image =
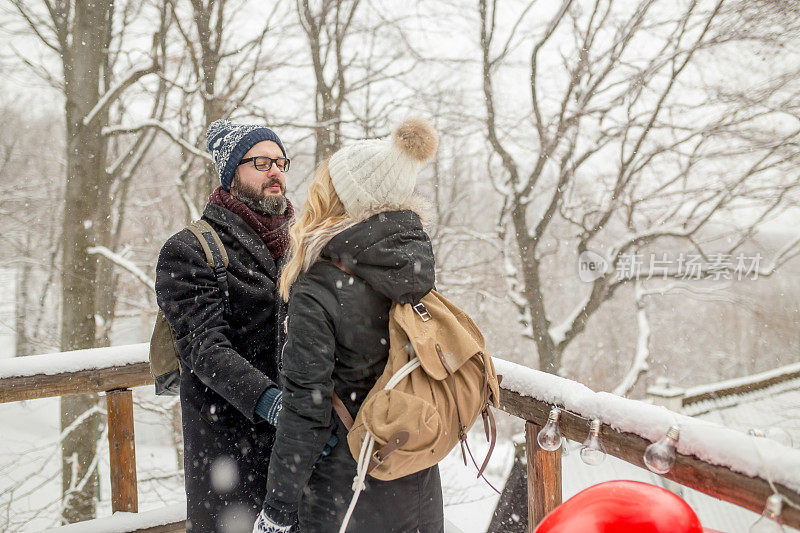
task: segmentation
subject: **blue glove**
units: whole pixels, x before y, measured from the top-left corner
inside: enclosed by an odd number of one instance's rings
[[[292,524],[285,525],[277,524],[268,514],[266,508],[261,511],[256,520],[253,528],[252,533],[289,533],[292,527]]]
[[[270,387],[260,397],[255,407],[255,413],[275,427],[277,424],[278,415],[282,407],[282,391],[276,387]]]
[[[322,452],[315,462],[315,465],[320,463],[323,459],[331,454],[333,448],[338,444],[339,440],[336,434],[338,428],[338,424],[334,421],[334,424],[331,435],[325,445]]]

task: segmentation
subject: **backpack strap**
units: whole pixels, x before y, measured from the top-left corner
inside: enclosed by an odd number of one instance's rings
[[[484,371],[484,395],[487,399],[487,403],[481,412],[483,419],[487,440],[490,446],[482,466],[478,466],[467,441],[466,427],[463,423],[457,392],[456,381],[454,377],[454,373],[446,361],[440,345],[438,343],[434,346],[441,363],[447,372],[447,376],[445,382],[449,388],[456,406],[456,412],[459,424],[459,435],[463,460],[466,467],[466,458],[467,452],[478,471],[477,477],[482,478],[496,492],[500,495],[500,491],[486,479],[483,473],[488,463],[496,443],[496,425],[493,415],[489,409],[488,400],[489,393],[488,376]]]
[[[225,248],[217,232],[204,220],[200,219],[190,223],[187,227],[196,237],[203,248],[208,264],[213,267],[215,263],[214,247],[219,254],[219,260],[226,268],[230,262]],[[206,233],[211,237],[213,244],[207,240]]]
[[[346,407],[342,401],[334,391],[332,401],[334,410],[348,431],[353,427],[354,421],[351,415]]]
[[[344,272],[352,276],[356,275],[353,270],[343,264],[324,257],[320,257],[320,260],[327,262],[335,266]]]
[[[408,441],[410,437],[410,433],[405,430],[399,430],[391,436],[385,445],[373,453],[367,468],[368,474],[385,461],[389,455],[402,448]],[[332,397],[332,401],[334,410],[348,431],[352,428],[354,421],[348,410],[338,395],[334,392]]]
[[[230,316],[231,310],[229,299],[229,289],[227,277],[227,268],[229,261],[224,245],[222,243],[218,234],[206,221],[201,219],[190,223],[187,227],[195,236],[200,243],[205,254],[207,263],[212,267],[218,287],[222,296],[225,314]]]
[[[371,458],[367,471],[368,474],[383,463],[392,453],[402,448],[408,441],[410,437],[410,433],[406,430],[399,430],[392,435],[384,446],[374,452]]]

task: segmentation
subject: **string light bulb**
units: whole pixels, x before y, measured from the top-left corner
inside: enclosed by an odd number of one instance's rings
[[[549,414],[548,421],[545,426],[541,429],[537,435],[537,442],[542,449],[548,451],[554,451],[559,449],[562,444],[562,435],[559,428],[560,409],[553,407]]]
[[[591,421],[589,434],[582,446],[580,452],[580,456],[584,463],[594,466],[603,462],[606,456],[606,450],[600,439],[601,422],[598,418]]]
[[[761,516],[749,529],[749,533],[785,533],[780,516],[782,509],[782,497],[778,494],[773,494],[767,498],[765,509]]]
[[[676,448],[680,433],[678,425],[673,425],[669,429],[666,435],[656,442],[651,444],[646,448],[643,459],[648,469],[655,473],[662,475],[668,473],[674,464],[676,457]]]

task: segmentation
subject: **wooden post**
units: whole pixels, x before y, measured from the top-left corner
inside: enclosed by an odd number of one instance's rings
[[[562,500],[561,455],[561,448],[552,452],[541,449],[538,444],[536,437],[542,427],[532,422],[527,422],[525,427],[528,482],[528,528],[531,533],[547,514],[561,504]]]
[[[138,512],[137,476],[136,471],[134,432],[132,392],[128,389],[119,389],[106,392],[107,408],[110,468],[112,499],[112,511]]]

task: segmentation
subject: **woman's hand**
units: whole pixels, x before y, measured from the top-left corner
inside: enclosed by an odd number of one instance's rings
[[[253,528],[253,533],[289,533],[293,524],[288,524],[284,525],[279,523],[276,520],[269,516],[271,509],[267,506],[262,510],[257,518]]]

